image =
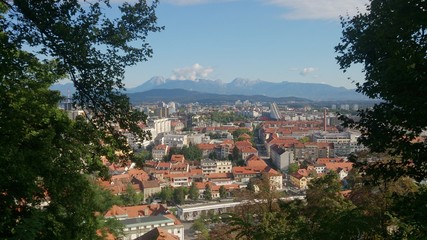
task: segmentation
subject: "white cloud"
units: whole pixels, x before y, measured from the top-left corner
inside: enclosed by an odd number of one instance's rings
[[[347,14],[351,16],[356,15],[358,11],[362,12],[366,12],[366,7],[365,7],[369,0],[262,0],[266,3],[282,7],[287,9],[286,13],[281,16],[287,19],[293,19],[297,20],[302,19],[337,19],[341,16],[346,16]]]
[[[194,81],[198,79],[205,78],[211,73],[215,70],[211,67],[204,67],[197,63],[189,67],[178,68],[174,70],[173,69],[173,74],[170,78],[170,79],[175,80],[192,80]]]
[[[302,69],[301,68],[300,75],[305,76],[306,76],[311,73],[318,70],[316,69],[318,68],[310,67],[306,67]]]

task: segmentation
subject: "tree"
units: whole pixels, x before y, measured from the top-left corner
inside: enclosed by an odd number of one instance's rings
[[[249,134],[247,135],[251,136],[254,134],[246,128],[240,128],[236,129],[236,130],[232,132],[232,134],[235,140],[236,139],[241,135],[244,134]]]
[[[349,232],[353,229],[356,233],[361,230],[357,228],[361,225],[354,224],[356,225],[352,228],[347,230],[345,226],[350,222],[356,219],[352,214],[355,207],[351,202],[347,200],[340,194],[341,187],[338,175],[335,171],[330,171],[325,176],[312,180],[306,194],[307,205],[305,209],[305,215],[310,223],[306,225],[308,233],[319,239],[329,238],[330,239],[340,239],[352,236]]]
[[[203,218],[201,217],[195,220],[194,221],[192,227],[191,225],[191,230],[196,231],[194,232],[198,231],[198,238],[196,239],[209,239],[209,230]]]
[[[204,194],[204,198],[207,200],[212,200],[212,193],[211,186],[208,184],[206,184],[204,193],[202,194]]]
[[[129,183],[126,188],[126,189],[125,193],[121,195],[122,200],[125,205],[136,205],[140,204],[142,199],[141,198],[140,193],[139,195],[130,183]]]
[[[156,25],[155,8],[158,2],[148,5],[142,0],[133,5],[126,3],[120,8],[120,18],[110,20],[103,10],[111,7],[107,1],[93,1],[83,6],[80,1],[12,1],[0,0],[0,126],[0,162],[4,164],[0,171],[0,208],[2,212],[2,220],[0,224],[0,236],[10,239],[98,239],[97,230],[114,229],[107,226],[112,221],[105,221],[102,216],[113,203],[104,199],[112,197],[94,185],[93,177],[106,177],[107,170],[100,160],[100,156],[112,153],[119,145],[124,150],[124,139],[114,126],[119,126],[133,131],[143,139],[148,135],[137,126],[137,121],[145,121],[145,116],[131,109],[128,99],[123,92],[124,87],[122,81],[125,68],[151,56],[152,50],[144,40],[148,33],[160,30]],[[73,82],[77,91],[73,97],[74,104],[86,111],[86,118],[80,117],[73,122],[57,106],[61,98],[58,92],[50,91],[49,86],[66,77]]]
[[[361,120],[356,121],[343,117],[345,127],[353,127],[361,130],[362,135],[359,140],[373,152],[384,152],[393,156],[389,161],[372,164],[367,173],[377,178],[395,179],[407,175],[419,180],[427,178],[427,168],[425,167],[427,156],[426,140],[417,139],[427,126],[427,102],[424,97],[427,93],[427,60],[426,21],[425,16],[426,4],[423,0],[400,1],[391,1],[371,0],[366,13],[360,13],[355,16],[342,19],[343,33],[340,44],[334,48],[338,54],[337,60],[344,72],[354,64],[362,64],[365,75],[365,81],[356,83],[357,91],[373,99],[381,99],[381,102],[370,109],[361,110],[357,113]]]
[[[189,195],[190,199],[194,200],[198,200],[199,198],[199,190],[194,182],[193,182],[190,187],[189,191]]]
[[[230,155],[229,156],[233,162],[237,162],[240,158],[241,160],[241,155],[239,149],[238,150],[237,146],[233,146],[235,147],[232,150],[232,154]]]
[[[247,185],[246,189],[252,192],[255,192],[255,188],[254,184],[252,180],[250,180]]]
[[[299,167],[298,163],[291,163],[288,168],[288,173],[291,174],[296,173],[298,171]]]
[[[164,202],[168,202],[172,201],[173,197],[173,191],[171,187],[167,186],[163,188],[162,188],[160,193],[160,197],[163,203]]]
[[[304,143],[306,143],[310,141],[310,138],[308,136],[304,136],[306,137],[301,137],[303,138],[299,139],[299,142]]]
[[[0,224],[0,235],[5,238],[48,239],[62,238],[67,239],[96,238],[96,229],[103,229],[104,222],[101,217],[94,216],[94,212],[107,212],[109,205],[95,202],[96,199],[103,198],[108,194],[95,187],[94,183],[87,174],[95,172],[104,172],[105,168],[100,164],[98,135],[91,125],[81,118],[71,121],[66,114],[57,108],[60,97],[58,93],[49,90],[48,87],[62,75],[55,71],[56,62],[41,62],[33,55],[18,49],[15,45],[11,44],[9,36],[3,32],[3,27],[0,33],[0,100],[1,104],[0,113],[0,160],[4,165],[0,170],[0,209],[2,209],[2,220]],[[0,13],[4,6],[0,1]],[[49,203],[46,207],[42,208],[45,203]],[[82,220],[88,224],[82,225]]]
[[[132,153],[131,158],[132,162],[135,162],[136,166],[140,168],[142,168],[144,163],[148,160],[152,160],[153,159],[151,151],[149,151],[144,149],[144,150],[141,151],[133,154]]]
[[[202,157],[202,152],[198,146],[196,145],[190,144],[188,147],[186,146],[185,145],[182,149],[182,154],[184,155],[186,159],[193,160],[200,160]]]
[[[219,189],[219,193],[221,199],[222,197],[222,199],[227,197],[227,192],[224,186],[221,186]]]
[[[212,151],[214,152],[209,153],[208,158],[210,159],[214,159],[212,160],[218,159],[218,155],[217,155],[216,151]]]
[[[214,225],[209,233],[209,238],[212,239],[219,240],[223,240],[236,239],[236,238],[231,232],[232,229],[230,225],[222,223],[219,223]]]
[[[7,6],[7,18],[1,18],[2,29],[10,38],[10,43],[20,47],[30,45],[43,59],[50,58],[58,62],[54,70],[63,74],[74,83],[76,91],[73,95],[73,101],[85,111],[95,125],[102,130],[106,130],[123,144],[123,139],[112,123],[136,133],[144,140],[148,135],[137,126],[137,121],[145,121],[146,116],[139,112],[132,110],[127,96],[123,93],[124,87],[123,80],[126,67],[134,65],[138,62],[147,60],[152,54],[152,50],[145,40],[149,32],[156,32],[163,28],[156,26],[155,9],[158,1],[152,1],[151,6],[142,0],[138,1],[134,4],[125,3],[119,7],[120,18],[112,19],[107,16],[103,9],[113,8],[108,1],[93,1],[87,7],[82,5],[79,1],[27,1],[17,0],[12,2],[6,1],[1,1],[3,6]]]
[[[173,199],[176,205],[177,204],[183,204],[185,201],[186,191],[187,189],[183,187],[177,187],[179,188],[175,188],[173,192]]]

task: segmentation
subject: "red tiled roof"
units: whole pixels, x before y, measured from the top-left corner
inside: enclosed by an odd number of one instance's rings
[[[156,188],[160,187],[160,182],[157,180],[150,180],[148,181],[142,181],[142,185],[144,189],[147,188]]]
[[[261,170],[257,169],[255,169],[248,167],[233,167],[232,169],[232,173],[235,174],[258,174],[262,171]]]
[[[327,169],[336,171],[339,168],[343,169],[347,171],[350,171],[352,169],[353,163],[351,162],[328,162],[330,163],[325,163]]]
[[[147,205],[127,206],[120,206],[120,207],[115,205],[103,216],[108,217],[110,217],[127,214],[128,218],[135,218],[141,216],[155,216],[161,214],[166,214],[167,212],[167,208],[160,204],[151,204]]]
[[[258,152],[256,148],[255,150],[255,148],[251,146],[249,147],[244,146],[242,147],[238,147],[239,151],[242,153],[256,153]]]
[[[164,144],[161,144],[156,146],[155,145],[154,150],[166,150],[168,146]]]
[[[105,214],[105,217],[111,216],[126,215],[127,215],[127,211],[124,209],[116,205],[113,205],[109,211]]]
[[[242,147],[252,147],[252,143],[248,140],[244,140],[242,141],[237,141],[235,142],[235,146],[239,148]]]
[[[216,145],[215,144],[211,144],[201,143],[203,144],[198,144],[197,146],[199,149],[203,151],[204,150],[212,150],[214,149]]]
[[[342,162],[343,160],[343,158],[318,158],[316,161],[317,164],[319,164],[331,162]]]
[[[237,137],[240,138],[247,139],[251,139],[251,135],[250,137],[247,133],[244,133],[239,136]]]
[[[174,163],[179,162],[183,163],[185,159],[184,155],[179,154],[175,154],[171,156],[171,162]]]
[[[135,178],[141,181],[148,180],[150,178],[148,174],[144,171],[140,169],[132,169],[128,170],[128,175],[130,175],[130,176]]]
[[[281,174],[279,172],[274,169],[270,167],[266,167],[264,170],[264,172],[268,173],[269,175],[280,176]]]
[[[248,167],[257,168],[263,169],[268,166],[266,162],[263,160],[259,158],[256,158],[252,157],[248,160],[247,160],[246,164]]]
[[[229,144],[234,145],[234,141],[230,139],[226,139],[221,143],[224,144]]]
[[[203,173],[203,170],[198,168],[192,168],[194,169],[190,169],[190,175],[199,175]]]
[[[198,189],[201,190],[205,189],[207,184],[208,185],[211,187],[211,190],[213,186],[214,186],[216,185],[209,181],[207,182],[193,182]]]
[[[170,233],[169,233],[165,230],[159,227],[158,227],[149,231],[143,235],[139,237],[138,237],[134,240],[179,240],[179,237]]]
[[[293,173],[295,174],[291,174],[291,176],[296,178],[299,179],[303,179],[301,178],[306,177],[297,173]]]
[[[157,168],[165,168],[169,169],[171,167],[171,163],[169,162],[158,162],[158,163],[156,167]]]
[[[307,177],[309,175],[309,171],[308,173],[307,169],[301,168],[303,169],[298,169],[297,173],[300,175]]]
[[[206,177],[210,179],[223,179],[230,178],[230,177],[229,173],[209,173],[211,174],[206,174]]]
[[[168,177],[172,179],[175,178],[181,178],[185,177],[189,178],[190,176],[190,174],[188,173],[172,173],[167,176],[170,176]]]

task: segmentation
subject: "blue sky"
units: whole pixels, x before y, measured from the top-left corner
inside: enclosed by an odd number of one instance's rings
[[[344,73],[340,70],[335,58],[334,46],[339,44],[341,33],[340,15],[355,14],[357,9],[364,11],[366,0],[162,0],[157,10],[158,24],[165,26],[165,31],[153,33],[147,38],[154,50],[154,57],[148,61],[127,69],[125,82],[127,87],[135,87],[155,76],[160,76],[177,80],[184,79],[195,80],[201,78],[229,82],[236,78],[258,79],[273,82],[289,81],[296,82],[325,83],[334,86],[342,86],[348,88],[355,88],[353,81],[363,81],[363,75],[360,67],[356,66]]]

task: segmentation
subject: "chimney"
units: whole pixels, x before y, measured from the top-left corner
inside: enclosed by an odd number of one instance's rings
[[[327,130],[327,126],[326,111],[326,107],[324,110],[324,129],[325,133]]]

